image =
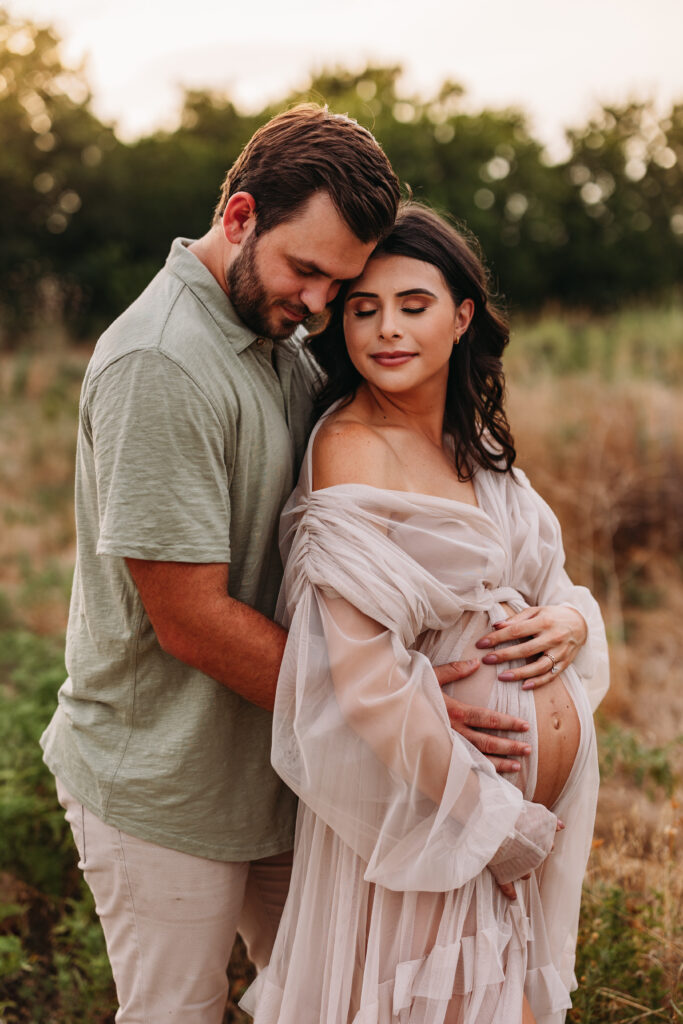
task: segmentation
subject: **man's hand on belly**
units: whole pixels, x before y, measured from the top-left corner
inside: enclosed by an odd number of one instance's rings
[[[529,730],[529,723],[513,716],[486,708],[469,705],[443,693],[444,700],[452,728],[470,742],[481,752],[486,755],[500,773],[512,773],[520,770],[520,764],[515,758],[530,755],[531,747],[521,742],[490,734],[483,730],[525,732]],[[475,672],[479,666],[477,659],[463,662],[454,662],[433,668],[441,686],[467,678]]]

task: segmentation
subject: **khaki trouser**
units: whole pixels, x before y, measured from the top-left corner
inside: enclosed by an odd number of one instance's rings
[[[285,900],[291,872],[292,852],[249,862],[225,862],[213,861],[171,850],[126,834],[100,820],[71,796],[57,779],[57,793],[73,833],[84,875],[93,895],[104,933],[120,1006],[115,1018],[117,1024],[218,1024],[223,1020],[228,988],[226,970],[237,929],[243,935],[250,957],[259,969],[267,964]]]

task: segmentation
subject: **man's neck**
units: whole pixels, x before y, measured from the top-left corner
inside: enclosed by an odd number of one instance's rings
[[[221,226],[216,224],[205,235],[195,241],[189,246],[189,250],[203,263],[214,277],[224,292],[229,295],[225,278],[225,266],[224,262],[226,241],[223,236]]]

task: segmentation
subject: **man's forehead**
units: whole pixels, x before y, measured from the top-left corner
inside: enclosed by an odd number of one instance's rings
[[[335,279],[351,279],[360,273],[375,245],[373,241],[363,242],[353,232],[341,215],[327,193],[315,193],[292,216],[272,230],[286,255],[297,262],[301,269]]]
[[[354,280],[362,273],[370,253],[352,257],[345,254],[332,256],[327,252],[318,257],[294,256],[293,258],[297,268],[307,273],[328,277],[335,280]],[[372,245],[369,245],[370,251],[372,251]]]

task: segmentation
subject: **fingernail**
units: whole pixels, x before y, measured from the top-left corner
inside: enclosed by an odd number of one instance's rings
[[[535,683],[531,681],[526,681],[528,682],[523,683],[522,688],[524,690],[533,690],[535,687]]]
[[[485,638],[476,642],[475,646],[479,649],[488,648],[492,646],[491,639]]]
[[[520,771],[521,765],[517,762],[510,762],[510,766],[511,770],[516,772]]]
[[[494,623],[493,624],[493,628],[497,629],[501,629],[502,628],[506,625],[507,620],[501,620],[501,621]]]
[[[499,681],[514,681],[516,677],[515,676],[514,672],[509,671],[505,671],[500,673],[498,677]]]
[[[565,823],[558,819],[557,826],[559,831],[560,830],[564,830],[566,827]]]
[[[495,665],[498,661],[498,657],[495,653],[491,653],[482,658],[482,663],[489,665]]]
[[[533,749],[529,746],[526,746],[523,751],[524,755],[530,755],[531,753],[531,749]]]

